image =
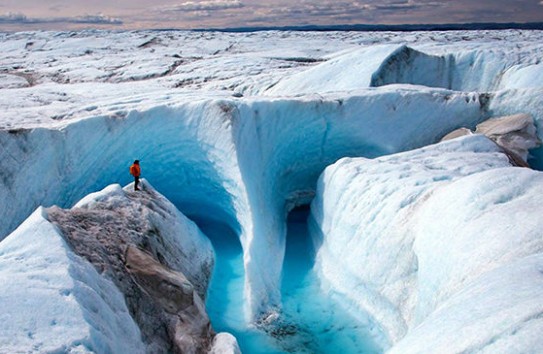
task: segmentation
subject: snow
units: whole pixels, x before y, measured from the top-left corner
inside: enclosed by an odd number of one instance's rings
[[[3,305],[0,335],[0,346],[4,352],[23,352],[36,353],[61,351],[86,353],[99,352],[118,352],[145,353],[145,348],[138,328],[128,311],[123,296],[114,284],[100,275],[91,264],[73,253],[55,227],[46,219],[47,215],[44,209],[39,208],[15,231],[0,243],[0,276],[3,280],[0,301]]]
[[[505,279],[519,277],[529,262],[534,268],[543,246],[539,233],[541,227],[538,197],[543,189],[543,174],[531,170],[510,167],[507,157],[498,152],[497,146],[485,137],[472,135],[404,153],[373,159],[343,159],[327,168],[319,181],[317,195],[312,204],[311,232],[318,250],[315,268],[325,286],[339,295],[350,310],[367,316],[381,325],[391,352],[455,352],[481,350],[486,342],[497,342],[491,351],[507,352],[507,348],[533,348],[541,322],[538,318],[542,305],[538,298],[542,291],[540,274],[532,271],[529,279],[510,284]],[[518,300],[516,293],[526,289],[526,296]],[[522,328],[522,334],[515,337],[515,328]],[[532,318],[528,327],[523,323]]]
[[[109,185],[129,183],[128,165],[135,159],[140,159],[144,177],[185,215],[201,227],[212,231],[211,239],[231,235],[235,255],[223,262],[231,266],[232,284],[218,285],[231,290],[225,310],[237,318],[225,323],[245,330],[262,319],[278,317],[285,303],[280,288],[287,242],[287,214],[292,208],[311,202],[317,192],[329,193],[335,186],[316,184],[324,168],[344,157],[376,158],[434,144],[451,131],[461,127],[472,129],[489,118],[522,113],[531,115],[542,139],[543,89],[541,83],[542,31],[497,31],[402,32],[299,32],[277,31],[249,33],[162,31],[107,32],[101,31],[0,33],[0,74],[2,78],[0,111],[0,239],[4,238],[40,205],[71,208],[78,200]],[[394,181],[405,173],[410,181],[410,170],[398,174],[394,167],[405,155],[390,156],[390,175],[375,173],[371,180],[373,204],[369,204],[359,227],[375,235],[392,232],[395,245],[376,243],[375,263],[367,269],[376,285],[386,287],[386,302],[370,296],[375,313],[358,313],[361,322],[384,328],[383,348],[401,339],[415,322],[415,293],[409,271],[413,269],[407,258],[397,265],[381,254],[412,255],[413,235],[401,235],[386,223],[377,225],[373,220],[401,217],[426,190],[487,169],[508,166],[507,158],[480,136],[419,151],[412,168],[422,170],[412,176],[415,187],[400,191]],[[358,259],[352,254],[336,264],[320,258],[316,265],[334,269],[358,267]],[[528,161],[535,167],[543,168],[543,149],[529,151]],[[363,307],[357,294],[375,293],[361,286],[349,301],[355,309]],[[323,292],[343,298],[352,289],[337,289],[333,285]],[[391,193],[406,199],[403,209],[385,197]],[[387,263],[396,278],[389,283],[383,276]],[[361,191],[342,192],[343,185],[332,194],[356,197]],[[345,204],[344,218],[362,219]],[[123,193],[117,185],[104,192],[120,198]],[[92,205],[101,195],[92,195],[79,205]],[[332,220],[341,207],[327,211],[326,220]],[[427,303],[436,300],[429,291]]]

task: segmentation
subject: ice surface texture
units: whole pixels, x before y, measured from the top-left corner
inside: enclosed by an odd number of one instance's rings
[[[485,349],[490,352],[529,351],[541,346],[538,334],[543,323],[539,316],[543,307],[539,297],[543,291],[541,273],[537,271],[541,264],[540,256],[543,246],[539,231],[543,225],[538,215],[541,211],[538,200],[543,188],[543,174],[527,169],[510,167],[508,160],[490,140],[480,136],[468,136],[409,152],[375,159],[343,159],[327,168],[319,181],[317,195],[312,204],[311,231],[318,248],[316,269],[329,289],[340,296],[355,311],[366,313],[382,326],[393,352],[402,353],[436,351],[450,353]]]
[[[2,74],[11,75],[2,91],[0,130],[0,234],[3,238],[40,205],[56,204],[67,208],[87,194],[113,183],[128,183],[127,165],[137,157],[142,163],[143,175],[187,216],[202,224],[219,223],[240,236],[246,272],[245,291],[248,319],[256,319],[281,305],[279,289],[286,233],[285,216],[291,207],[312,200],[317,179],[326,166],[345,156],[377,157],[424,146],[435,142],[454,129],[465,126],[471,129],[488,117],[529,112],[538,126],[543,116],[543,97],[541,85],[541,31],[415,33],[311,33],[271,32],[244,34],[173,32],[88,32],[1,33]],[[534,153],[535,162],[543,161],[538,151]]]

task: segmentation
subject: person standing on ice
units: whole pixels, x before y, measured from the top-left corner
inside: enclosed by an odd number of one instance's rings
[[[141,169],[139,164],[139,160],[135,160],[133,164],[130,167],[130,171],[131,175],[133,175],[135,180],[134,183],[134,190],[136,191],[140,189],[138,187],[139,183],[139,178],[141,173]]]

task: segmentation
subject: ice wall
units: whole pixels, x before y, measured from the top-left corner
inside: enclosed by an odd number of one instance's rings
[[[537,200],[543,184],[542,174],[531,170],[510,167],[508,160],[491,141],[481,136],[468,136],[409,152],[373,159],[343,159],[326,169],[319,181],[317,195],[312,204],[311,231],[318,249],[315,268],[328,290],[343,299],[346,307],[368,316],[381,325],[393,352],[423,352],[437,348],[444,352],[479,350],[487,344],[500,351],[520,345],[530,351],[542,322],[537,317],[542,307],[537,297],[542,291],[540,275],[533,271],[538,258],[526,259],[543,251],[543,243],[537,233],[542,225],[537,216],[540,211]],[[533,282],[518,280],[505,283],[525,268]],[[522,302],[511,299],[516,291],[521,292]],[[440,342],[444,332],[450,340]]]
[[[446,90],[398,88],[363,91],[351,96],[335,95],[294,99],[201,100],[131,111],[125,118],[99,117],[71,122],[56,129],[35,129],[1,132],[0,137],[3,148],[0,160],[3,186],[0,197],[7,202],[0,206],[3,219],[11,221],[1,225],[5,234],[39,204],[69,206],[84,195],[110,183],[129,181],[128,166],[137,157],[141,162],[144,176],[189,217],[200,223],[222,223],[239,235],[244,251],[247,276],[246,285],[252,317],[279,303],[278,285],[284,248],[285,216],[289,207],[310,201],[318,176],[325,166],[344,156],[377,156],[420,146],[436,141],[448,132],[460,126],[473,126],[482,119],[482,104],[478,94],[453,93]]]

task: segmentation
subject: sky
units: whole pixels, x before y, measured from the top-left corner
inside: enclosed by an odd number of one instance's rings
[[[0,30],[72,29],[89,28],[137,29],[152,28],[172,28],[187,29],[277,26],[329,25],[352,24],[430,24],[486,22],[543,22],[543,0],[384,0],[380,1],[368,0],[271,0],[267,1],[249,0],[60,0],[0,0]]]

